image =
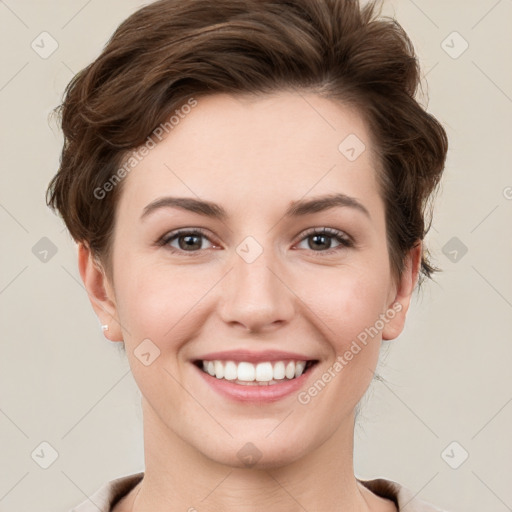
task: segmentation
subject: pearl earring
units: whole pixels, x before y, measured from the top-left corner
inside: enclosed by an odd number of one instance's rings
[[[109,327],[108,328],[108,324],[104,324],[106,325],[102,325],[101,328],[103,331],[107,331]]]

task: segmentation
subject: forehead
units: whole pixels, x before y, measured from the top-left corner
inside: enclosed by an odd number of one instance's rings
[[[313,94],[282,92],[270,95],[248,96],[214,95],[197,99],[194,107],[176,113],[169,133],[149,151],[126,177],[119,206],[120,210],[142,209],[148,202],[166,194],[205,198],[228,204],[248,205],[255,203],[259,208],[300,198],[308,194],[312,195],[339,192],[361,198],[375,199],[377,190],[375,166],[370,136],[362,118],[356,110],[340,103]]]

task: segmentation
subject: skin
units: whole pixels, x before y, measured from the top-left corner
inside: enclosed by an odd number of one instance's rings
[[[236,510],[294,512],[301,510],[396,511],[393,502],[374,495],[355,479],[353,465],[354,409],[372,381],[382,339],[394,339],[402,330],[418,274],[421,252],[420,242],[406,257],[406,267],[399,280],[392,277],[386,240],[385,213],[376,178],[377,163],[368,129],[356,110],[311,93],[281,92],[258,97],[219,95],[200,98],[195,109],[126,176],[116,214],[113,251],[113,276],[107,276],[84,244],[79,244],[79,269],[92,304],[111,341],[124,341],[128,360],[141,394],[144,423],[145,478],[114,510],[139,512]],[[318,359],[306,387],[322,376],[365,328],[370,326],[397,301],[403,308],[307,405],[299,404],[296,394],[269,404],[240,403],[221,396],[205,383],[190,360],[211,351],[237,349],[295,351]],[[146,204],[167,195],[209,200],[225,208],[229,216],[223,221],[175,208],[162,208],[140,220]],[[355,198],[367,209],[369,216],[353,207],[337,207],[292,219],[282,217],[290,202],[339,192]],[[175,240],[169,243],[177,252],[155,242],[177,228],[204,228],[208,238],[198,238],[194,256]],[[317,250],[311,237],[303,236],[307,228],[333,228],[354,237],[355,245],[347,248],[331,237]],[[349,134],[356,134],[367,149],[352,163],[337,148]],[[252,236],[264,251],[254,262],[248,264],[235,250],[247,236]],[[160,349],[160,355],[147,367],[133,353],[143,339],[149,339]],[[247,468],[236,453],[249,441],[263,454],[255,466]]]

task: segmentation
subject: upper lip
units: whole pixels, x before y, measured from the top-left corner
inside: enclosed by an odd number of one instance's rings
[[[200,360],[218,360],[242,362],[249,362],[253,363],[271,361],[291,360],[304,361],[317,360],[306,355],[285,351],[267,350],[263,351],[237,350],[232,350],[230,351],[221,351],[205,354],[194,359],[195,361]]]

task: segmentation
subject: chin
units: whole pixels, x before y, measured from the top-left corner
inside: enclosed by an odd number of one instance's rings
[[[203,447],[200,451],[209,459],[217,463],[236,468],[263,470],[274,469],[292,464],[304,456],[308,449],[306,441],[283,436],[277,436],[272,441],[266,436],[268,432],[260,436],[254,435],[250,437],[246,435],[236,437],[220,445]],[[296,446],[302,447],[299,451]]]

